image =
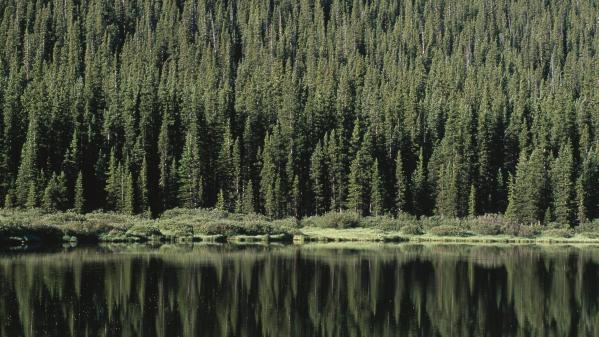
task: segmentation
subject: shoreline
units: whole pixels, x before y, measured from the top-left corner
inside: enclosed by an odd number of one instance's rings
[[[233,243],[270,243],[301,244],[313,242],[326,243],[337,242],[374,243],[464,243],[481,244],[490,243],[513,244],[580,244],[599,245],[599,222],[576,227],[547,227],[516,224],[505,218],[497,215],[465,219],[436,218],[408,219],[385,217],[361,217],[351,213],[329,213],[318,217],[275,219],[270,219],[262,215],[230,213],[214,209],[179,209],[169,210],[156,219],[112,213],[99,212],[86,214],[66,213],[45,213],[38,210],[12,210],[0,209],[0,247],[6,247],[40,244],[151,243],[192,243],[196,242]]]
[[[288,233],[271,235],[267,234],[253,235],[225,235],[221,234],[207,235],[196,235],[192,237],[154,236],[143,238],[138,236],[114,239],[107,239],[99,237],[90,237],[78,238],[74,236],[65,236],[60,240],[42,239],[31,233],[25,233],[21,236],[0,239],[0,247],[5,248],[24,246],[35,244],[39,245],[70,244],[74,246],[81,244],[91,245],[114,244],[193,244],[204,243],[227,244],[283,244],[294,245],[317,244],[333,244],[338,243],[351,244],[427,244],[471,244],[480,245],[489,244],[520,245],[582,245],[599,246],[599,239],[586,237],[578,234],[568,238],[550,237],[542,236],[530,238],[502,235],[441,236],[428,234],[418,235],[406,235],[399,232],[378,233],[368,236],[356,236],[355,233],[376,232],[369,228],[327,229],[322,231],[326,233],[314,234],[315,228],[300,228],[298,233],[292,234]]]

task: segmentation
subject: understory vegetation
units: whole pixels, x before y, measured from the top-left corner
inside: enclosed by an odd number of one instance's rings
[[[362,216],[354,212],[333,212],[300,220],[293,218],[273,219],[257,214],[238,214],[216,209],[175,209],[167,211],[157,219],[113,213],[90,213],[83,215],[72,212],[46,213],[38,209],[25,211],[13,210],[0,210],[0,243],[16,244],[42,242],[103,242],[218,241],[232,240],[291,241],[296,234],[304,239],[323,239],[361,241],[385,240],[394,241],[435,237],[471,238],[482,237],[506,237],[536,239],[548,238],[565,239],[576,237],[585,241],[599,239],[599,221],[583,224],[574,228],[564,225],[553,224],[545,226],[520,224],[501,215],[489,215],[459,219],[452,219],[436,216],[418,218],[408,215],[398,217],[380,216]]]

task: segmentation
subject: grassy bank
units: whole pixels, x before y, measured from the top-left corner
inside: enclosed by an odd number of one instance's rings
[[[278,241],[291,242],[293,238],[298,243],[309,241],[327,241],[438,242],[555,243],[599,243],[599,221],[582,225],[572,228],[556,224],[545,226],[534,226],[518,224],[500,215],[492,215],[463,219],[450,219],[439,217],[427,217],[418,219],[410,216],[390,217],[362,217],[352,212],[328,214],[304,218],[300,221],[293,218],[273,220],[261,215],[252,214],[246,215],[203,209],[191,210],[176,209],[165,212],[159,219],[154,219],[110,213],[91,213],[83,215],[72,213],[59,213],[47,214],[37,210],[0,210],[0,242],[4,244],[21,244],[35,242],[190,242],[197,241],[222,242],[226,241],[239,242],[265,242]]]
[[[270,220],[264,216],[252,214],[248,215],[233,214],[216,210],[188,210],[174,209],[166,212],[158,219],[150,219],[139,216],[132,216],[110,213],[91,213],[83,215],[72,213],[60,213],[46,214],[38,210],[21,211],[17,210],[0,210],[0,242],[9,243],[77,241],[82,242],[139,242],[156,241],[177,242],[208,241],[223,241],[227,239],[233,239],[241,241],[258,240],[268,241],[291,240],[292,235],[298,233],[298,221],[292,218],[277,220]]]

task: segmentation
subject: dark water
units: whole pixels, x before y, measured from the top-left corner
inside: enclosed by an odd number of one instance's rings
[[[123,247],[61,249],[51,252],[4,252],[0,257],[0,336],[124,336],[403,336],[599,336],[599,248],[517,246],[513,247],[451,245],[339,246],[308,246],[250,247],[227,246],[163,247],[159,249]]]

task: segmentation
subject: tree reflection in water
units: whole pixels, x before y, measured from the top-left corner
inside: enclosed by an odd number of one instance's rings
[[[119,247],[86,248],[47,253],[4,253],[0,258],[0,336],[99,336],[165,336],[341,336],[474,336],[599,336],[599,247],[480,246],[470,245],[377,245],[233,246],[162,247],[158,249]]]

